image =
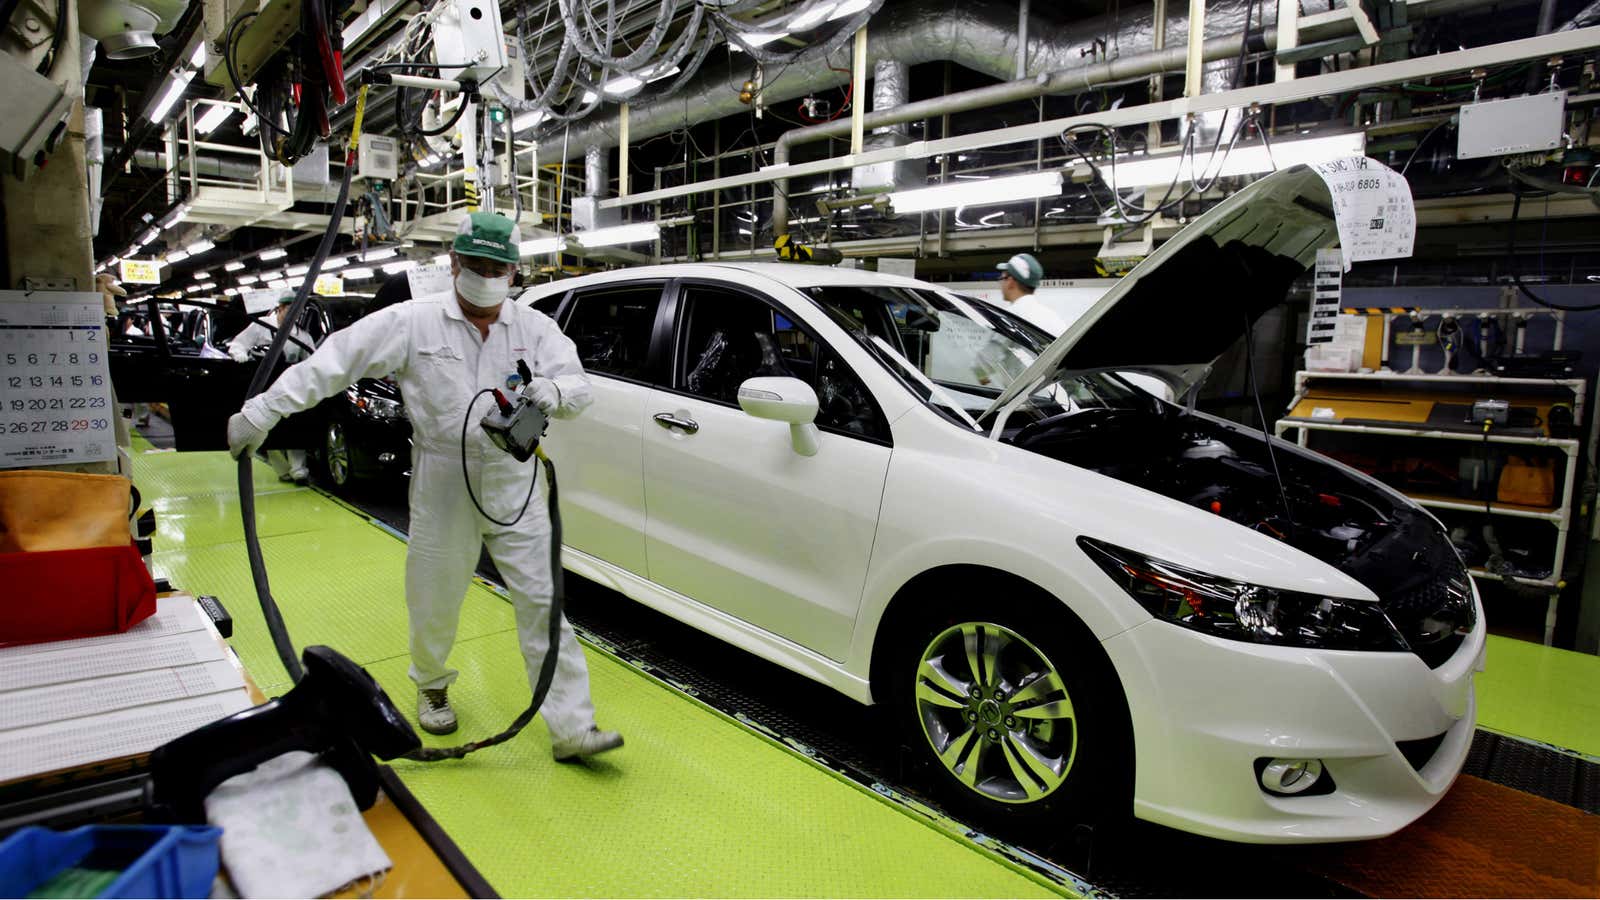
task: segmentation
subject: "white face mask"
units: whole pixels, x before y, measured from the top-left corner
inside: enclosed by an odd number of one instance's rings
[[[494,278],[484,277],[463,266],[455,280],[455,289],[461,297],[474,306],[485,308],[497,307],[507,298],[510,288],[510,276]]]

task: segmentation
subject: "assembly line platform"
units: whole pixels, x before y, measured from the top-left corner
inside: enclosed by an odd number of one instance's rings
[[[1075,857],[1070,839],[1018,846],[967,828],[884,776],[841,761],[825,741],[784,727],[807,716],[724,702],[721,687],[684,681],[675,662],[649,663],[649,639],[630,643],[588,627],[574,615],[588,660],[599,722],[626,735],[627,746],[581,767],[553,763],[545,729],[537,722],[512,742],[451,763],[393,763],[400,777],[495,891],[512,896],[1030,896],[1163,893],[1199,895],[1350,894],[1377,896],[1524,895],[1594,897],[1600,888],[1600,659],[1491,636],[1488,671],[1479,678],[1480,730],[1467,771],[1435,811],[1391,839],[1360,844],[1288,848],[1241,847],[1144,826],[1140,864],[1118,868],[1114,851]],[[261,462],[256,465],[258,526],[273,591],[297,646],[325,643],[366,666],[409,716],[416,696],[408,671],[403,531],[317,489],[283,484]],[[236,620],[231,645],[267,696],[289,687],[257,607],[243,541],[234,462],[222,453],[167,453],[136,438],[134,481],[159,517],[152,571],[185,591],[219,596]],[[469,591],[451,663],[463,673],[450,695],[463,725],[455,735],[423,740],[443,746],[498,731],[527,705],[528,690],[510,606],[491,582],[479,579]],[[655,616],[618,598],[598,621]],[[1150,839],[1162,842],[1161,860],[1186,860],[1183,866],[1150,866]],[[751,658],[759,677],[794,677]]]

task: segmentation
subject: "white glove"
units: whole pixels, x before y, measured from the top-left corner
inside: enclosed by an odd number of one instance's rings
[[[227,425],[227,438],[230,454],[236,459],[246,454],[253,454],[268,436],[268,432],[255,426],[241,412],[231,415]]]
[[[525,395],[529,397],[540,410],[548,415],[554,412],[560,405],[560,390],[551,379],[542,377],[533,377],[525,390]]]

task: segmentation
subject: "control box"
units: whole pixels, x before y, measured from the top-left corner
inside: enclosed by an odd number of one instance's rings
[[[1551,150],[1560,146],[1564,127],[1566,91],[1555,91],[1538,94],[1469,104],[1460,108],[1457,155],[1461,159],[1479,158]]]
[[[355,178],[377,180],[394,180],[398,178],[398,163],[399,145],[397,140],[386,136],[363,133],[359,140]]]
[[[435,62],[439,64],[443,75],[463,81],[482,82],[493,77],[507,66],[508,59],[499,4],[488,0],[447,0],[448,5],[434,21],[433,32]]]

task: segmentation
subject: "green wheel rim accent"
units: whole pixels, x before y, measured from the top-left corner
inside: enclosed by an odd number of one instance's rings
[[[989,800],[1017,804],[1035,803],[1056,791],[1070,775],[1078,747],[1077,720],[1071,697],[1054,664],[1043,652],[1016,632],[995,623],[964,622],[946,629],[931,640],[920,655],[915,676],[917,714],[929,746],[944,768],[967,788]]]
[[[346,484],[349,478],[349,453],[343,429],[338,422],[329,423],[326,441],[327,465],[331,479],[337,485],[342,486]]]

